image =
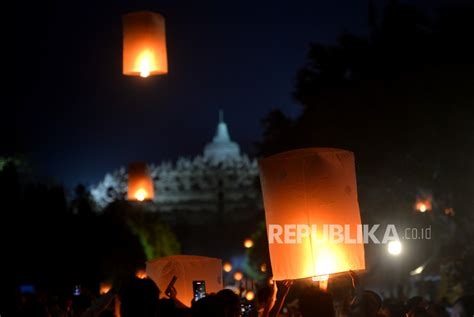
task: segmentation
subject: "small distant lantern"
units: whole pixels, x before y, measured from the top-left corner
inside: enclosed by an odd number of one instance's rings
[[[231,263],[227,262],[226,261],[223,265],[223,270],[228,273],[232,271],[232,267]]]
[[[123,16],[123,75],[147,77],[151,75],[157,75],[166,74],[168,70],[165,30],[165,21],[162,15],[148,11],[140,11],[127,14]]]
[[[144,269],[140,269],[136,272],[135,276],[140,279],[145,279],[147,278],[147,274],[145,270]]]
[[[449,208],[445,208],[444,211],[445,215],[450,216],[451,216],[451,217],[455,215],[455,213],[454,208],[450,207]]]
[[[246,239],[244,242],[244,247],[247,248],[252,248],[254,244],[252,240],[250,239]]]
[[[136,162],[129,165],[128,176],[128,199],[132,201],[137,201],[141,202],[147,200],[152,200],[154,197],[154,188],[153,181],[150,175],[146,164],[142,162]]]
[[[418,199],[415,205],[415,210],[420,212],[422,213],[433,210],[432,209],[432,204],[430,199]]]
[[[260,268],[261,272],[266,272],[267,270],[267,266],[264,262],[263,264],[261,264]]]
[[[233,276],[236,281],[241,281],[243,277],[243,274],[241,272],[237,271],[238,272],[235,272]]]
[[[111,290],[112,286],[111,284],[107,282],[104,282],[100,284],[99,294],[102,295],[106,294]]]
[[[274,280],[298,279],[323,276],[355,270],[365,270],[364,243],[356,236],[361,227],[361,223],[357,193],[354,157],[352,152],[340,149],[328,148],[307,148],[277,154],[261,160],[259,164],[266,220],[272,271]],[[328,226],[343,228],[343,241],[337,242],[324,235]],[[348,235],[352,237],[349,242],[344,240]]]
[[[250,301],[254,300],[255,296],[255,293],[252,291],[247,291],[245,297],[248,301]]]

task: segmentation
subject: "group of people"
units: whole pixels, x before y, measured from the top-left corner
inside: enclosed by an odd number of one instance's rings
[[[106,317],[110,316],[131,317],[159,317],[163,316],[178,317],[275,317],[279,316],[298,317],[470,317],[474,316],[474,296],[465,296],[459,299],[449,310],[446,304],[430,303],[422,297],[414,297],[404,302],[398,302],[391,300],[383,300],[377,293],[363,289],[359,286],[357,275],[351,271],[353,284],[352,295],[340,305],[336,304],[331,294],[314,285],[308,285],[299,295],[296,299],[286,302],[287,296],[293,284],[293,281],[283,281],[264,286],[258,290],[255,300],[249,301],[242,299],[235,291],[228,289],[224,289],[216,293],[209,294],[195,302],[193,301],[190,308],[177,298],[177,292],[174,287],[166,296],[161,296],[161,292],[155,283],[150,279],[133,278],[119,288],[115,287],[106,294],[99,297],[92,301],[85,295],[80,295],[60,303],[56,300],[45,302],[41,306],[41,301],[23,298],[18,307],[18,316],[77,317]]]

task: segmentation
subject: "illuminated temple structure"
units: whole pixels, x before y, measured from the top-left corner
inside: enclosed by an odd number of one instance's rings
[[[155,194],[153,201],[145,204],[146,208],[153,211],[162,213],[164,217],[173,222],[180,221],[180,218],[193,223],[209,221],[209,218],[220,215],[229,220],[237,221],[251,218],[262,208],[260,192],[258,181],[258,169],[257,160],[250,158],[245,154],[241,153],[239,145],[231,139],[221,111],[215,135],[212,141],[205,146],[202,154],[192,158],[180,157],[174,163],[166,161],[156,165],[152,164],[147,165],[153,179]],[[123,167],[113,172],[106,174],[102,181],[91,188],[91,194],[99,209],[101,210],[114,200],[125,199],[127,192],[127,169]]]

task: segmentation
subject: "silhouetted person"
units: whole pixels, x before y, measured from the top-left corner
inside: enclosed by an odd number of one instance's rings
[[[120,292],[121,308],[120,306],[121,317],[154,317],[159,316],[159,289],[153,281],[149,279],[141,279],[135,278],[125,285]]]
[[[302,317],[335,317],[335,313],[333,303],[333,299],[331,295],[323,292],[316,288],[317,287],[312,286],[307,289],[303,294],[300,299],[300,310]]]

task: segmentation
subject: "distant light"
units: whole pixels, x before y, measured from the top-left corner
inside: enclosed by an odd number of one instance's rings
[[[424,269],[424,268],[423,264],[422,266],[420,266],[414,270],[410,272],[410,275],[413,276],[417,275],[422,273]]]
[[[144,279],[147,278],[147,274],[146,274],[145,270],[141,269],[136,272],[136,277],[140,279]]]
[[[400,255],[400,254],[402,251],[402,244],[399,242],[401,241],[390,241],[388,244],[388,250],[389,254],[396,256]]]
[[[260,268],[261,272],[266,272],[267,270],[267,266],[264,262],[263,264],[261,264]]]
[[[147,196],[147,192],[143,188],[139,188],[141,189],[138,189],[135,193],[134,197],[139,201],[144,201],[144,200]]]
[[[228,273],[229,272],[233,271],[232,270],[232,266],[231,263],[227,262],[226,261],[223,265],[223,270]]]
[[[251,239],[246,239],[244,242],[244,247],[247,248],[251,248],[253,247],[254,243]]]
[[[255,296],[254,292],[250,291],[249,290],[246,294],[246,296],[245,296],[248,301],[252,301],[255,297]]]
[[[235,272],[233,276],[236,281],[238,281],[242,280],[243,276],[244,275],[240,272],[238,271],[236,272]]]
[[[444,211],[445,215],[450,216],[454,216],[455,214],[454,209],[450,207],[451,208],[445,208]]]
[[[106,294],[110,291],[112,287],[110,283],[104,282],[105,283],[101,283],[100,286],[99,294],[102,295]]]
[[[426,199],[422,200],[417,200],[416,204],[415,205],[415,210],[420,212],[423,213],[424,213],[431,210],[432,208],[432,206],[431,199]]]

